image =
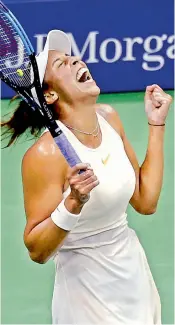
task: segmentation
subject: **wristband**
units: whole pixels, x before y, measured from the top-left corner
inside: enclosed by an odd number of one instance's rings
[[[158,125],[152,124],[148,122],[148,125],[155,126],[165,126],[165,123],[160,125]]]
[[[79,214],[73,214],[69,212],[66,208],[64,204],[65,200],[64,198],[58,206],[56,210],[52,213],[51,218],[52,220],[58,227],[68,231],[72,230],[78,221],[81,215],[81,211]]]

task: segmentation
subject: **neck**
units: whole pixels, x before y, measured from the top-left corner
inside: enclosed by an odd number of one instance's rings
[[[70,131],[77,137],[79,141],[88,146],[93,148],[98,147],[101,141],[101,134],[100,129],[97,137],[92,136],[94,135],[89,135],[76,131],[77,130],[89,133],[93,132],[97,125],[98,121],[96,113],[96,104],[92,105],[85,105],[82,102],[81,107],[77,105],[75,109],[71,107],[70,106],[63,109],[64,114],[60,114],[59,119],[62,123],[73,128],[72,130],[70,127]]]
[[[82,102],[81,105],[76,105],[76,107],[65,106],[63,110],[60,111],[64,112],[64,114],[60,114],[59,118],[61,122],[70,126],[77,129],[91,133],[95,128],[97,124],[96,107],[96,103],[92,105],[86,105]]]

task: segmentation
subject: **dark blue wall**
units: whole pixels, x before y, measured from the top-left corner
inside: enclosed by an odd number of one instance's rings
[[[147,85],[157,83],[165,89],[173,89],[173,58],[175,57],[173,29],[173,0],[149,0],[145,1],[141,0],[119,0],[89,0],[37,1],[25,1],[6,0],[5,3],[14,13],[17,17],[26,31],[34,46],[36,52],[40,50],[45,39],[44,35],[48,33],[50,29],[61,29],[70,34],[73,44],[73,53],[81,55],[83,60],[86,61],[97,83],[100,87],[102,92],[110,92],[144,90]],[[11,96],[11,91],[3,86],[2,93],[3,98]]]

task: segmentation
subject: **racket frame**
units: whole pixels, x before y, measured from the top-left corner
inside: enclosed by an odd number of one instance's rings
[[[67,138],[54,119],[52,114],[46,103],[42,89],[39,77],[39,73],[34,50],[24,30],[17,19],[9,9],[0,1],[0,4],[4,10],[4,13],[10,21],[25,45],[28,52],[29,57],[32,64],[34,75],[34,82],[26,90],[25,87],[21,87],[10,81],[8,77],[3,75],[3,74],[0,70],[0,77],[6,84],[17,92],[26,102],[33,111],[39,110],[40,113],[44,119],[45,126],[47,127],[59,148],[69,164],[72,167],[81,161],[71,144],[69,142]],[[28,94],[27,90],[32,89],[34,86],[41,107],[37,104],[33,97]]]

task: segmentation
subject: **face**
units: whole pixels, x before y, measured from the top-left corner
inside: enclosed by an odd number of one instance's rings
[[[81,61],[78,57],[68,56],[62,53],[55,51],[49,51],[48,61],[44,80],[49,86],[49,90],[54,90],[58,95],[60,100],[70,103],[74,102],[74,103],[78,100],[84,100],[90,97],[96,97],[99,95],[100,91],[99,87],[97,86],[90,73],[85,63]]]

